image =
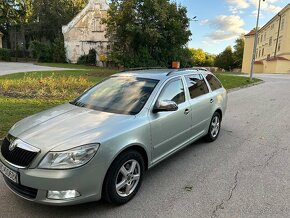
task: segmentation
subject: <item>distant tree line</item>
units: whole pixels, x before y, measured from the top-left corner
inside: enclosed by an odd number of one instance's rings
[[[241,68],[242,66],[243,55],[244,49],[244,38],[245,37],[241,36],[235,41],[234,49],[233,50],[231,46],[226,47],[224,51],[217,55],[210,54],[205,52],[201,49],[190,49],[190,50],[192,54],[192,61],[194,66],[212,67],[214,66],[228,71],[232,70],[236,68]]]

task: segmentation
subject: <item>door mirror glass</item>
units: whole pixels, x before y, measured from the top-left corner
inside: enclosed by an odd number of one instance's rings
[[[157,100],[156,106],[155,104],[154,111],[155,113],[165,111],[176,111],[178,110],[178,106],[174,101],[166,100],[159,100],[158,102]]]

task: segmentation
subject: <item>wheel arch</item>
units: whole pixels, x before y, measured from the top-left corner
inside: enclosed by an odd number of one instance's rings
[[[223,117],[223,114],[221,108],[217,108],[219,109],[216,109],[214,113],[217,113],[215,112],[219,113],[221,121],[222,121]]]

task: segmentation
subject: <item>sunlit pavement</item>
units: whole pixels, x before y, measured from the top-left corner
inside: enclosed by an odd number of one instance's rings
[[[10,62],[0,62],[0,76],[3,75],[11,74],[20,72],[24,72],[41,71],[46,71],[63,70],[70,70],[67,68],[60,68],[41,66],[35,65],[32,63],[28,63]]]

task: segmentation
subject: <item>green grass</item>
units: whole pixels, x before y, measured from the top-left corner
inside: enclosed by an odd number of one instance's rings
[[[34,63],[35,65],[44,66],[53,67],[64,68],[79,69],[94,70],[98,71],[102,70],[109,71],[114,71],[114,70],[106,68],[99,67],[95,66],[82,65],[76,64],[60,63]]]
[[[12,127],[13,124],[22,119],[28,116],[44,110],[60,104],[66,101],[67,100],[63,100],[31,99],[23,99],[0,97],[0,138],[2,138],[6,135],[8,130]]]
[[[248,77],[239,76],[235,76],[223,74],[215,74],[219,79],[222,83],[225,88],[227,89],[231,89],[245,86],[261,81],[260,79],[254,78],[253,78],[252,82],[250,82]]]
[[[65,97],[65,96],[61,99],[55,99],[23,98],[19,98],[5,97],[0,94],[0,138],[3,138],[12,125],[18,121],[28,116],[63,103],[68,101],[72,98]],[[110,75],[118,71],[113,70],[95,67],[85,66],[80,66],[86,68],[78,68],[78,70],[52,71],[35,72],[21,73],[13,74],[0,77],[0,85],[6,81],[10,79],[13,85],[13,81],[17,83],[26,81],[24,78],[30,77],[34,79],[45,80],[45,78],[49,79],[52,75],[57,79],[58,78],[63,80],[64,77],[74,77],[79,79],[80,77],[84,78],[89,81],[93,84]],[[244,77],[228,75],[223,73],[223,74],[218,73],[216,75],[221,81],[226,89],[230,89],[243,86],[249,85],[250,83],[248,78]],[[61,64],[48,64],[51,66],[73,68],[68,64],[63,65]],[[261,80],[256,79],[252,79],[254,83]],[[22,86],[26,86],[30,81],[25,84],[23,82]],[[72,65],[77,66],[79,65]]]

